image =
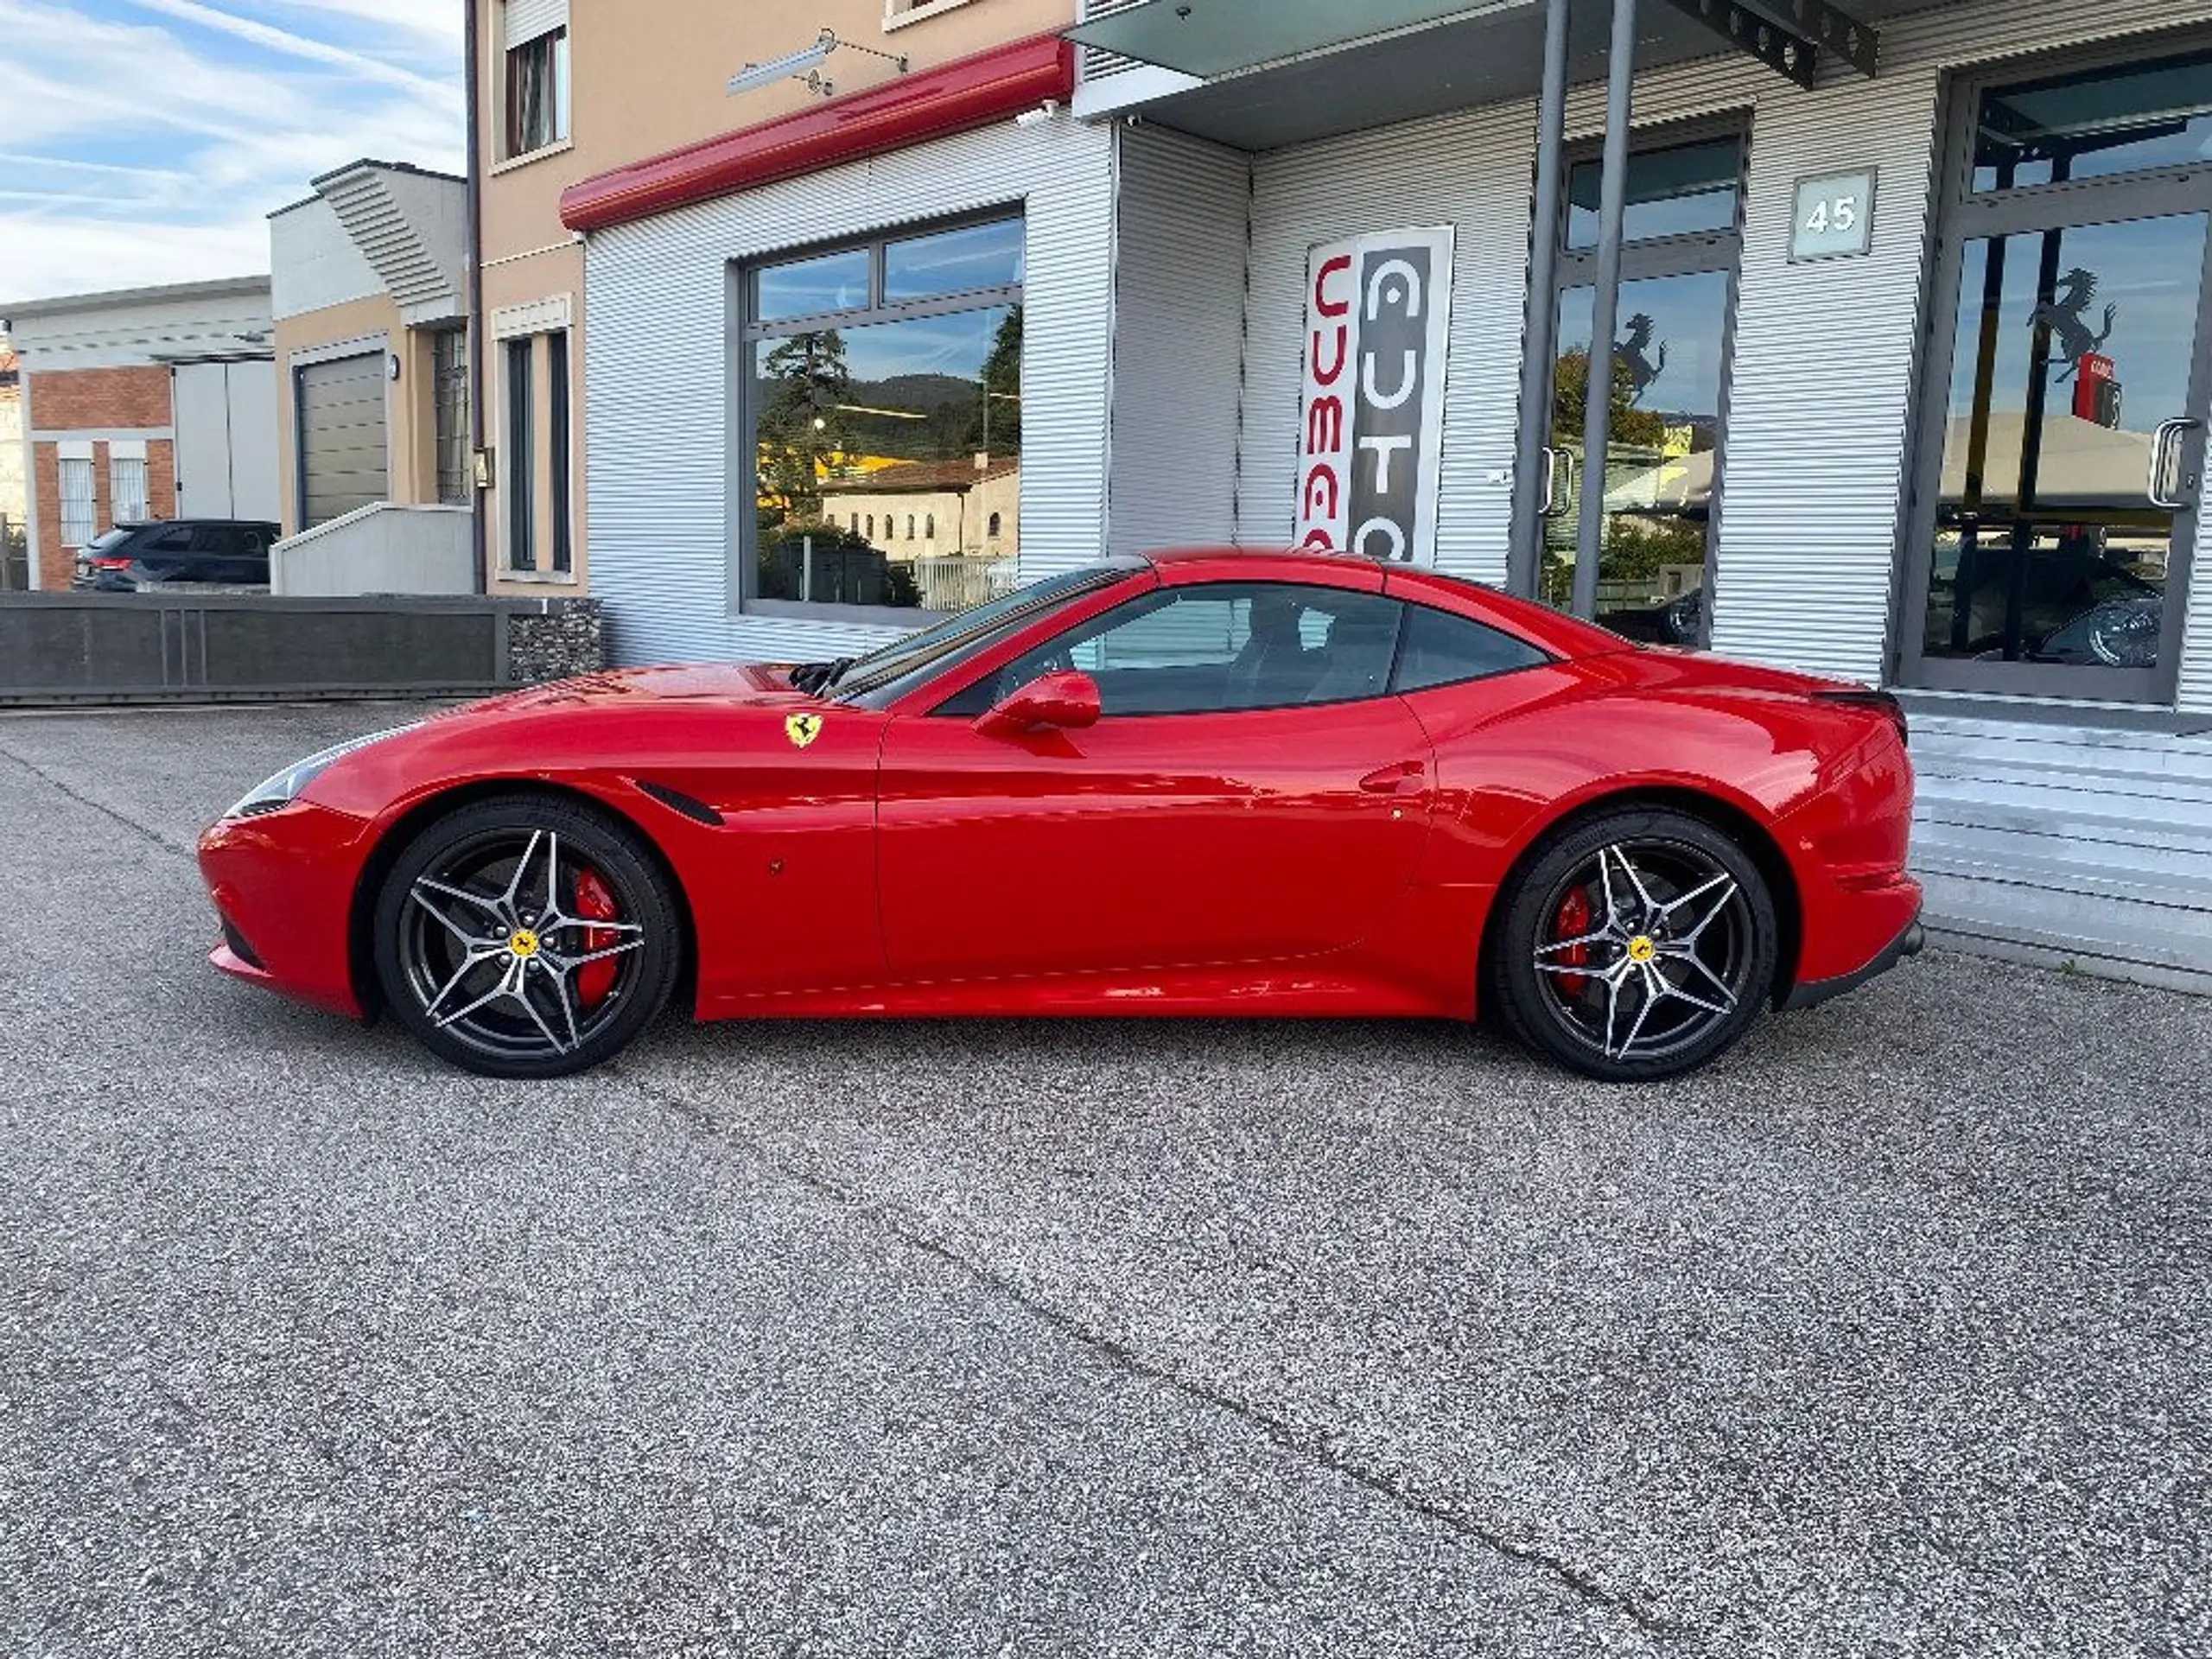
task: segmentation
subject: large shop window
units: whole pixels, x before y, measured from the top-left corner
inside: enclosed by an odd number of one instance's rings
[[[1929,688],[2143,702],[2171,701],[2205,453],[2212,179],[2200,156],[2212,136],[2212,54],[2201,54],[1967,87],[1949,190],[1906,577],[1900,677]]]
[[[1019,581],[1024,221],[1010,218],[921,231],[757,266],[742,274],[746,299],[744,400],[753,461],[741,603],[762,611],[792,606],[858,607],[891,612],[901,621],[963,610],[1013,589]]]
[[[1722,462],[1730,330],[1740,249],[1738,207],[1745,147],[1740,133],[1728,132],[1638,149],[1629,158],[1622,282],[1607,453],[1594,475],[1605,493],[1597,620],[1635,639],[1696,646],[1708,639],[1711,620],[1705,601],[1708,550]],[[1552,479],[1535,596],[1562,609],[1573,600],[1581,496],[1594,477],[1584,449],[1592,354],[1599,162],[1576,162],[1569,173],[1556,296],[1558,327],[1549,458]]]

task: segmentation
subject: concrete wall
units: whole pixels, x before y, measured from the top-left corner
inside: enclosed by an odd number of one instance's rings
[[[432,505],[405,507],[380,504],[351,512],[275,545],[271,552],[271,593],[284,596],[346,596],[385,594],[467,594],[474,590],[470,509]]]
[[[277,322],[378,296],[385,290],[373,270],[346,231],[331,203],[319,195],[270,215],[272,315]]]

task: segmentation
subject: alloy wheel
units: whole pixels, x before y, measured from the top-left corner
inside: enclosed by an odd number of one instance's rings
[[[1752,988],[1755,958],[1753,915],[1739,879],[1708,852],[1685,842],[1653,838],[1602,843],[1554,885],[1545,902],[1533,959],[1543,1014],[1573,1043],[1606,1063],[1661,1062],[1694,1048],[1734,1019]]]
[[[401,915],[397,955],[404,982],[430,1027],[488,1058],[508,1063],[572,1056],[616,1019],[634,991],[647,938],[612,874],[582,856],[553,829],[487,829],[456,842],[410,882]]]

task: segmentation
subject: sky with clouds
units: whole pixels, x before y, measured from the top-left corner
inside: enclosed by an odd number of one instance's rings
[[[460,172],[464,158],[460,0],[0,0],[0,302],[268,270],[267,213],[308,194],[311,177],[364,156]]]

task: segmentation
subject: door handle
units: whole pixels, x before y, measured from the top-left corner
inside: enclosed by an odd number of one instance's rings
[[[1371,794],[1389,796],[1415,792],[1426,779],[1427,762],[1416,760],[1404,761],[1371,772],[1359,780],[1359,789]]]
[[[1571,454],[1548,445],[1541,451],[1544,460],[1544,488],[1539,512],[1540,518],[1551,518],[1562,516],[1567,509],[1566,497],[1572,493],[1573,461]],[[1564,489],[1560,480],[1562,468],[1566,474]]]
[[[2180,441],[2202,423],[2193,418],[2183,417],[2164,421],[2155,429],[2150,452],[2150,471],[2145,492],[2151,505],[2164,511],[2184,511],[2190,503],[2178,495],[2170,496],[2164,491],[2171,458],[2177,454]]]

